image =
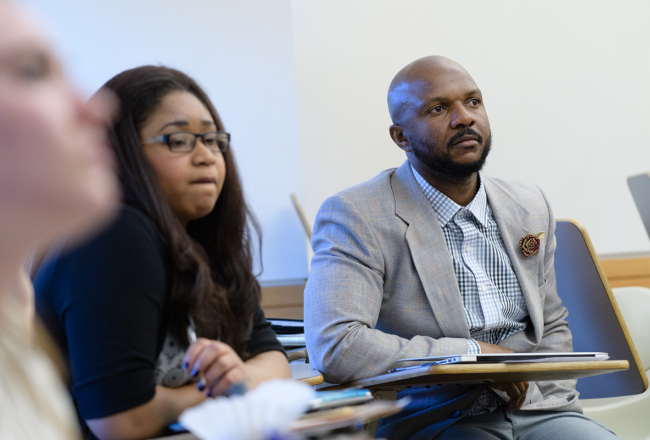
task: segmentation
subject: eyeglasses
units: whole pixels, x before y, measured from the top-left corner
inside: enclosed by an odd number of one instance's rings
[[[201,138],[203,144],[210,150],[215,153],[219,152],[224,153],[228,150],[230,139],[230,134],[223,131],[216,131],[206,132],[201,134],[184,131],[155,136],[148,139],[143,143],[150,144],[164,142],[173,153],[189,153],[195,148],[197,138]]]

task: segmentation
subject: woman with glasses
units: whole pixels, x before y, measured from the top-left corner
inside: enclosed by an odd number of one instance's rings
[[[34,302],[32,285],[21,265],[30,253],[64,234],[78,240],[108,220],[118,199],[117,179],[114,174],[112,155],[107,144],[106,127],[110,122],[110,103],[104,98],[98,97],[89,103],[81,99],[67,80],[37,24],[27,17],[11,2],[0,0],[0,440],[75,439],[79,434],[73,406],[68,393],[49,358],[44,354],[51,345],[39,327],[34,327]]]
[[[160,434],[185,410],[211,396],[244,392],[266,379],[291,377],[287,359],[260,308],[260,287],[252,272],[252,226],[259,237],[258,227],[245,203],[230,144],[219,115],[203,90],[187,75],[165,67],[145,66],[120,73],[103,87],[117,95],[122,106],[110,133],[125,203],[115,224],[98,238],[77,251],[62,251],[41,269],[36,279],[37,309],[69,359],[72,375],[72,394],[81,418],[90,430],[89,438],[112,439],[146,438]]]

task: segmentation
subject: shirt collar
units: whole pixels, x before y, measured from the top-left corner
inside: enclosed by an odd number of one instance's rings
[[[451,219],[455,216],[457,212],[464,209],[472,213],[477,220],[484,226],[487,227],[487,222],[489,215],[488,211],[489,207],[480,171],[479,174],[479,180],[480,184],[479,189],[473,200],[465,207],[456,203],[431,185],[411,166],[414,175],[425,196],[429,201],[439,221],[441,227],[444,228]]]

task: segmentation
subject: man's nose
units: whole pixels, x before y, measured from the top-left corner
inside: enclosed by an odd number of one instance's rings
[[[451,128],[458,128],[471,127],[475,122],[474,118],[471,112],[463,105],[458,105],[453,108],[451,123]]]

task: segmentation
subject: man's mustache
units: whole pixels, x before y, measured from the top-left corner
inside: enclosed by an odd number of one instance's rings
[[[447,148],[449,148],[462,137],[467,135],[471,135],[476,137],[479,144],[483,144],[483,137],[478,133],[474,130],[468,127],[463,129],[454,135],[447,143]]]

